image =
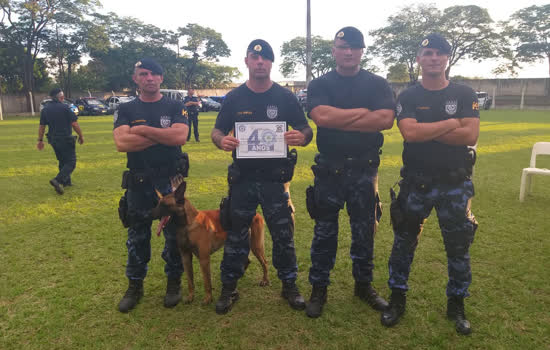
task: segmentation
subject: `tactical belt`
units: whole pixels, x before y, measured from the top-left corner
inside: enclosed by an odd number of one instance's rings
[[[366,155],[358,156],[351,156],[339,157],[329,156],[322,154],[317,154],[314,158],[316,165],[311,166],[315,176],[319,177],[340,176],[346,174],[369,171],[377,169],[380,163],[380,159],[381,149],[367,151]]]
[[[422,171],[409,169],[405,167],[401,167],[401,176],[405,181],[417,184],[421,184],[425,187],[430,187],[435,184],[458,184],[471,179],[472,173],[470,169],[462,168],[450,169],[446,170]]]
[[[281,166],[276,168],[261,169],[248,170],[242,171],[234,161],[228,168],[228,182],[230,185],[245,181],[271,181],[283,183],[289,182],[293,176],[295,165],[297,161],[297,151],[293,149],[288,152],[287,157]]]

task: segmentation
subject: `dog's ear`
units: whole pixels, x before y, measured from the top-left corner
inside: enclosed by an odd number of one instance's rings
[[[174,194],[176,201],[176,203],[181,204],[182,204],[185,202],[185,198],[184,198],[186,190],[186,182],[184,181],[183,180],[176,190]]]

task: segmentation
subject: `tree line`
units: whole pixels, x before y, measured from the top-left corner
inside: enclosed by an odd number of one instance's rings
[[[174,31],[162,29],[131,17],[121,17],[114,13],[99,13],[101,5],[98,0],[0,0],[0,92],[25,92],[46,91],[54,83],[60,85],[69,97],[72,91],[100,90],[105,91],[128,89],[134,86],[131,77],[134,65],[141,57],[153,57],[166,69],[164,85],[170,88],[187,88],[192,85],[201,88],[225,87],[240,75],[238,69],[218,64],[220,57],[229,57],[231,52],[221,34],[210,28],[191,23]],[[48,72],[53,72],[55,82],[50,78]]]
[[[492,72],[497,75],[506,74],[516,77],[522,63],[530,63],[541,60],[547,60],[550,75],[550,5],[532,6],[524,8],[516,12],[506,21],[495,23],[491,18],[487,10],[476,5],[460,6],[452,6],[441,11],[432,4],[419,4],[405,7],[387,19],[387,25],[369,32],[369,36],[374,40],[373,44],[366,48],[363,60],[363,66],[371,70],[377,70],[371,63],[374,57],[380,58],[388,69],[387,78],[392,81],[416,83],[420,72],[415,60],[420,39],[429,33],[437,32],[445,36],[452,46],[446,73],[448,78],[453,66],[461,60],[467,59],[478,61],[485,59],[499,59],[500,63]],[[294,75],[299,68],[306,66],[305,37],[297,37],[283,44],[281,53],[284,59],[279,69],[286,78]],[[331,56],[332,38],[326,39],[315,35],[312,39],[312,76],[317,77],[336,67]]]
[[[131,17],[121,17],[114,13],[101,13],[100,0],[0,0],[0,93],[45,91],[54,83],[60,85],[69,97],[72,91],[100,90],[107,91],[133,88],[131,77],[134,62],[145,56],[156,58],[166,70],[164,85],[170,88],[186,88],[193,86],[200,88],[225,87],[241,74],[237,68],[219,65],[219,58],[230,56],[230,51],[221,34],[210,28],[192,23],[173,31],[160,28]],[[457,62],[464,59],[479,60],[498,57],[502,64],[494,69],[495,74],[516,74],[522,63],[547,59],[550,68],[550,5],[526,7],[513,14],[508,21],[496,23],[492,20],[487,10],[478,6],[453,6],[440,11],[433,5],[420,4],[406,7],[388,18],[386,26],[368,32],[374,43],[366,49],[362,64],[368,69],[376,71],[372,63],[373,57],[379,57],[388,69],[389,80],[415,82],[420,74],[415,59],[419,39],[430,32],[438,32],[447,37],[452,46],[447,75]],[[297,37],[284,43],[281,49],[282,61],[280,69],[285,78],[294,75],[300,66],[306,66],[305,37]],[[332,38],[312,37],[312,72],[315,78],[335,68],[331,55]],[[53,72],[53,82],[48,72]]]

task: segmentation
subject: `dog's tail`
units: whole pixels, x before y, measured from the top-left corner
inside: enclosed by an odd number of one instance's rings
[[[251,233],[251,239],[254,239],[263,246],[264,246],[264,240],[265,234],[264,230],[265,224],[263,217],[259,214],[257,213],[254,217],[250,227]]]
[[[263,217],[259,214],[256,214],[252,221],[250,228],[250,246],[253,253],[259,261],[262,266],[263,272],[263,277],[260,283],[261,286],[265,286],[269,284],[267,264],[267,260],[265,256],[264,241],[265,234],[264,230],[264,226],[265,226]]]

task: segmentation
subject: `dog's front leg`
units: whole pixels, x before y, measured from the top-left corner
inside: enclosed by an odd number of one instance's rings
[[[193,301],[194,295],[194,279],[192,261],[192,253],[190,252],[182,252],[180,251],[182,258],[182,260],[186,274],[187,277],[189,294],[186,300],[185,299],[185,303],[190,303]]]
[[[200,264],[201,271],[203,276],[203,280],[205,289],[205,296],[202,302],[204,306],[212,302],[212,287],[211,282],[210,259],[210,252],[208,251],[206,252],[200,252],[199,260]]]

